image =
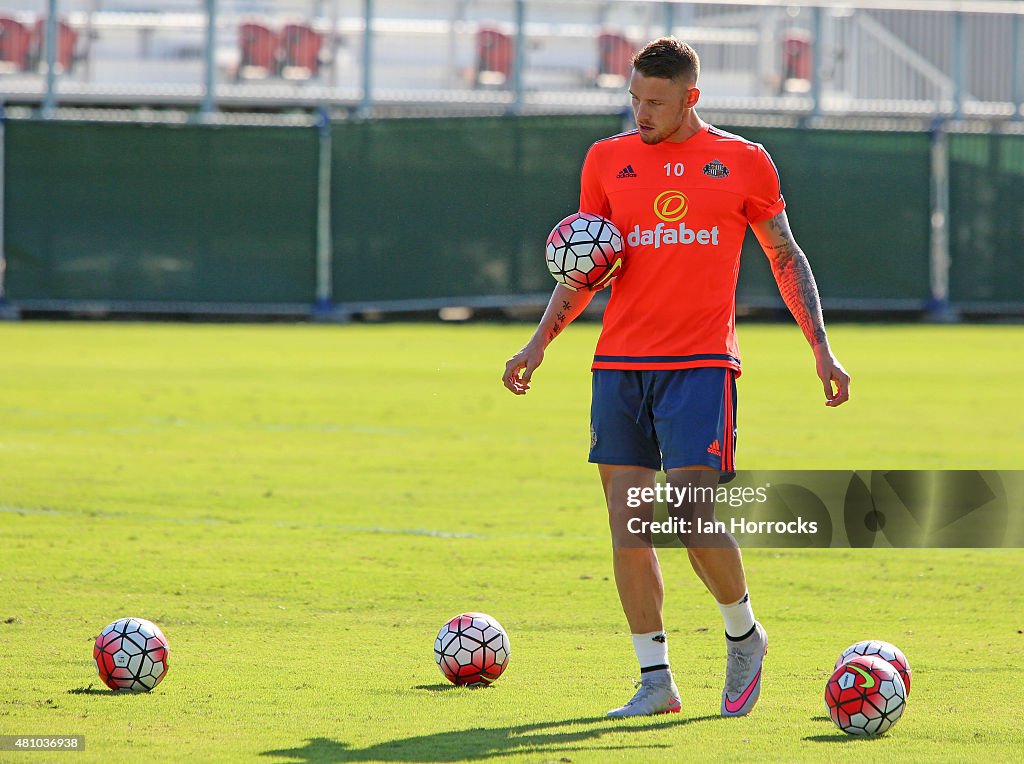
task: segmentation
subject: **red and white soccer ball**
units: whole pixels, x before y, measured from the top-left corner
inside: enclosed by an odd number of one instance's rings
[[[903,681],[908,698],[911,686],[911,669],[909,663],[901,650],[890,643],[878,640],[865,640],[850,646],[841,653],[835,664],[836,669],[855,655],[877,655],[889,662],[897,671]]]
[[[825,702],[832,720],[839,728],[848,734],[858,736],[875,736],[886,732],[901,716],[905,708],[906,694],[902,679],[894,667],[878,655],[854,655],[834,671],[827,683],[825,691]]]
[[[546,241],[546,262],[549,270],[557,282],[575,291],[597,291],[609,285],[620,273],[623,265],[623,236],[611,221],[599,215],[580,212],[567,216],[553,228]]]
[[[456,685],[482,686],[491,684],[507,669],[510,653],[509,639],[501,624],[489,615],[475,612],[459,614],[443,626],[437,636],[434,646],[435,659],[441,671],[449,681]]]
[[[155,688],[167,674],[169,651],[167,639],[159,628],[148,620],[137,618],[122,618],[108,625],[97,638],[94,647],[94,659],[101,679],[111,690],[149,691]]]

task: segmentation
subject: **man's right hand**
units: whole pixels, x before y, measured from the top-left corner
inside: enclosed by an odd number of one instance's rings
[[[515,395],[525,395],[529,389],[532,375],[542,362],[544,357],[544,348],[538,343],[531,341],[507,362],[502,380],[505,387]]]
[[[547,307],[534,334],[524,348],[517,353],[507,362],[502,381],[505,387],[515,395],[525,395],[529,389],[533,372],[539,367],[543,360],[545,347],[570,323],[584,310],[594,296],[594,292],[584,291],[574,291],[558,283],[553,291]]]

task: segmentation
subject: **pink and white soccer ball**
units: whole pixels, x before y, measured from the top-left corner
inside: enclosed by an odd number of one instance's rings
[[[434,653],[437,664],[444,676],[454,684],[475,686],[488,685],[495,681],[507,668],[510,655],[510,646],[507,634],[499,622],[487,614],[475,612],[467,612],[454,617],[442,626],[435,640]]]
[[[608,219],[591,213],[577,212],[561,220],[551,231],[546,242],[546,263],[551,274],[557,282],[574,291],[597,291],[609,285],[620,273],[623,266],[623,237],[615,225]]]
[[[902,717],[906,706],[906,691],[902,681],[894,666],[878,655],[863,655],[853,654],[835,670],[826,684],[825,701],[831,720],[843,731],[852,736],[870,737],[883,734]]]
[[[168,668],[169,648],[168,641],[158,626],[147,620],[139,618],[122,618],[108,625],[96,639],[94,647],[94,660],[101,679],[111,690],[151,691],[165,678]]]
[[[836,669],[857,655],[877,655],[892,664],[899,674],[903,682],[908,698],[910,692],[912,671],[905,655],[899,648],[892,644],[881,640],[865,640],[854,644],[844,650],[840,655],[835,664]]]

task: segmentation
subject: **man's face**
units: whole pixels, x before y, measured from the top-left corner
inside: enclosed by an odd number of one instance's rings
[[[634,70],[631,77],[629,90],[635,119],[642,141],[648,144],[655,144],[665,140],[671,140],[683,125],[686,116],[696,103],[699,92],[697,88],[689,86],[680,81],[656,77],[646,77]]]

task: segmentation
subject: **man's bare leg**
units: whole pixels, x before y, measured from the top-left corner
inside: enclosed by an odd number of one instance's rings
[[[659,561],[653,546],[628,532],[627,523],[632,516],[648,522],[653,519],[653,503],[647,503],[637,508],[627,506],[629,488],[652,488],[655,484],[655,471],[646,468],[614,465],[598,465],[609,513],[609,523],[612,535],[614,574],[621,604],[632,633],[642,633],[663,629],[662,614],[664,590]]]
[[[754,619],[747,592],[745,576],[740,549],[734,537],[728,532],[691,534],[685,539],[691,566],[717,601],[726,625],[727,658],[726,680],[721,703],[721,715],[726,716],[740,716],[749,713],[759,698],[763,658],[767,651],[767,637],[765,631]],[[714,490],[718,484],[718,471],[705,466],[692,466],[667,471],[669,485],[680,490],[695,487]],[[714,526],[714,501],[698,500],[670,508],[671,513],[693,523],[699,519],[705,529]]]
[[[719,604],[735,603],[743,597],[747,590],[740,549],[734,537],[730,533],[712,534],[693,534],[694,542],[687,545],[690,564]],[[682,490],[690,485],[714,490],[718,485],[718,471],[708,466],[700,465],[668,470],[667,475],[669,485]],[[714,518],[714,502],[689,507],[684,513],[691,522],[697,519],[710,523]]]
[[[630,627],[634,647],[641,669],[642,684],[632,699],[623,706],[609,711],[608,716],[622,717],[677,712],[681,709],[679,695],[668,665],[667,646],[662,617],[664,590],[659,562],[648,533],[631,532],[628,524],[631,518],[649,522],[653,517],[653,502],[642,503],[637,507],[630,507],[630,489],[654,488],[656,471],[647,468],[601,464],[599,468],[606,499],[613,545],[613,565],[620,601]]]

